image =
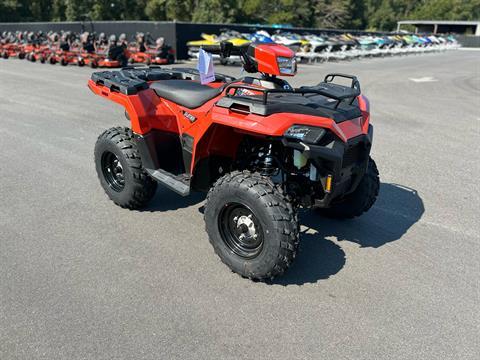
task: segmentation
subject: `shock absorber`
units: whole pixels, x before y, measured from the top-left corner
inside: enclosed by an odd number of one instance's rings
[[[262,151],[259,155],[261,156],[261,160],[259,163],[262,175],[268,176],[272,175],[275,171],[273,155],[272,148],[272,143],[269,143],[267,147],[265,155]]]

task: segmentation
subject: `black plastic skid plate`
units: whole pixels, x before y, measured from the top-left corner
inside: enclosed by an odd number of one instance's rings
[[[116,91],[128,95],[133,95],[148,88],[148,82],[162,80],[182,79],[187,80],[199,80],[199,74],[198,70],[191,68],[163,68],[156,66],[144,67],[127,67],[120,70],[96,72],[92,74],[91,79],[97,84],[103,85],[112,91]],[[216,74],[216,81],[221,82],[226,82],[233,81],[235,78],[220,74]]]

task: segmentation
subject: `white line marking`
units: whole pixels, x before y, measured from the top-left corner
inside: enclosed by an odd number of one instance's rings
[[[409,80],[410,80],[417,83],[432,82],[437,82],[438,80],[432,77],[423,77],[421,78],[409,78]]]

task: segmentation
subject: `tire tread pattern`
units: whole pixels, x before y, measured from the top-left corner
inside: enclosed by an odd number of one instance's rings
[[[266,205],[267,211],[270,215],[276,235],[280,237],[280,246],[273,262],[271,270],[263,274],[259,274],[247,271],[239,274],[243,277],[258,280],[268,280],[284,273],[292,263],[296,255],[299,243],[299,234],[298,213],[280,186],[276,186],[270,179],[258,173],[253,173],[245,170],[243,171],[234,171],[225,175],[217,180],[208,193],[206,199],[205,214],[209,211],[208,208],[211,198],[221,191],[226,191],[228,187],[235,186],[241,187],[250,192],[259,199],[263,198],[262,203]],[[223,263],[230,267],[226,259],[223,258],[215,241],[209,235],[209,240],[218,256],[219,256]],[[207,228],[208,233],[208,224],[206,224]]]
[[[98,138],[97,142],[106,140],[114,144],[121,152],[125,158],[128,167],[132,174],[134,182],[134,189],[129,198],[125,201],[120,202],[110,197],[111,200],[120,207],[133,210],[144,208],[156,193],[157,184],[143,168],[140,156],[134,138],[132,130],[126,127],[114,127],[103,132]],[[100,181],[102,175],[98,174]],[[108,189],[106,189],[108,196]]]

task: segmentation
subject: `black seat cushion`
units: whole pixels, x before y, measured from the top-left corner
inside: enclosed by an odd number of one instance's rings
[[[193,109],[199,107],[205,103],[218,95],[222,92],[222,88],[213,88],[209,86],[201,84],[197,82],[189,80],[165,80],[163,81],[153,82],[150,86],[158,96],[185,107]]]

